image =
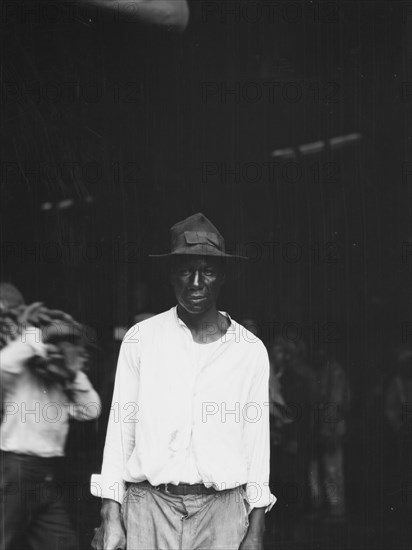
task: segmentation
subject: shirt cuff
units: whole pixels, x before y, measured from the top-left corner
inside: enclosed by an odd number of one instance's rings
[[[101,474],[92,474],[91,478],[90,487],[90,491],[93,496],[104,499],[110,499],[118,502],[122,504],[126,490],[125,485],[123,481],[108,482]]]
[[[250,510],[257,508],[265,508],[265,513],[269,512],[275,503],[277,499],[270,491],[268,483],[260,484],[256,482],[247,483],[246,491],[247,499],[249,504]]]

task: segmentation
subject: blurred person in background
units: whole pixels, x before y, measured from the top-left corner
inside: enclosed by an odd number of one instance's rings
[[[396,494],[400,494],[403,508],[407,512],[410,522],[410,515],[412,507],[412,349],[410,345],[401,345],[397,351],[397,372],[390,382],[386,392],[385,401],[385,416],[396,441],[396,448],[394,470],[396,487],[395,488]]]
[[[278,503],[274,512],[275,535],[282,539],[298,539],[302,534],[300,530],[308,497],[309,481],[308,477],[313,429],[313,406],[315,399],[315,379],[312,371],[305,361],[306,348],[303,342],[292,340],[278,336],[269,348],[272,376],[272,394],[278,403],[274,408],[277,417],[274,423],[277,428],[272,437],[271,454],[271,488],[278,496]]]
[[[290,423],[289,412],[282,394],[280,379],[282,372],[278,370],[278,366],[271,358],[270,363],[269,390],[270,431],[271,439],[271,448],[276,449],[282,443],[282,429],[285,424]],[[273,455],[277,453],[272,453]]]
[[[310,474],[312,505],[312,511],[326,521],[340,522],[344,520],[346,511],[345,504],[344,447],[344,440],[347,429],[347,419],[350,408],[350,388],[346,373],[342,366],[325,351],[321,349],[316,354],[313,361],[313,365],[316,377],[316,405],[314,411],[314,439],[313,456],[310,467]]]
[[[74,550],[78,548],[78,542],[63,503],[64,481],[59,472],[69,428],[69,418],[82,421],[98,418],[100,411],[100,400],[83,370],[87,359],[81,325],[63,312],[48,309],[38,302],[26,307],[20,291],[8,283],[0,283],[0,382],[3,404],[3,414],[0,430],[0,458],[1,462],[0,493],[0,550],[18,549],[24,543],[34,550],[56,549],[65,550]]]

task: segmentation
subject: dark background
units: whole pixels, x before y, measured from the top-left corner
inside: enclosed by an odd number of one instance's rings
[[[353,387],[358,427],[370,389],[388,378],[394,368],[393,351],[400,343],[411,342],[412,193],[411,118],[412,88],[412,3],[389,1],[206,2],[192,0],[190,28],[181,36],[144,28],[82,5],[69,12],[63,3],[30,3],[30,10],[2,1],[1,45],[2,109],[1,156],[1,276],[20,287],[28,303],[37,300],[68,311],[97,330],[100,347],[106,349],[115,326],[130,324],[134,314],[144,310],[160,312],[174,303],[161,267],[146,255],[169,249],[168,228],[178,220],[200,210],[210,218],[226,238],[228,248],[251,256],[249,264],[232,268],[221,303],[239,321],[246,315],[258,320],[262,337],[267,344],[278,333],[303,336],[310,350],[325,346],[347,368]],[[367,464],[379,462],[375,448],[365,447],[361,429],[354,432],[351,449],[356,467],[350,480],[354,510],[364,510],[363,485],[375,484],[368,476]],[[299,145],[324,141],[323,151],[307,155],[299,153]],[[336,148],[330,145],[330,138],[356,133],[356,139]],[[291,147],[295,157],[272,156],[273,151]],[[146,283],[148,293],[143,300],[136,282]]]

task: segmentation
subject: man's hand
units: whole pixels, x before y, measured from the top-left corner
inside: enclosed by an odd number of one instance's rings
[[[47,352],[47,360],[51,363],[57,364],[61,364],[64,360],[64,357],[61,350],[57,345],[51,344],[45,344],[45,348]]]
[[[120,504],[115,501],[108,499],[104,499],[101,513],[102,517],[102,522],[99,528],[97,528],[91,545],[94,550],[126,550],[126,534],[124,529],[120,511]]]
[[[94,550],[125,550],[126,546],[126,536],[123,528],[121,522],[112,522],[102,521],[100,527],[96,529],[94,537],[91,545]]]
[[[251,535],[248,530],[248,532],[246,536],[242,542],[239,548],[239,550],[263,550],[263,536],[258,537]]]
[[[263,550],[263,537],[265,529],[265,508],[254,508],[249,515],[249,527],[247,533],[240,546],[238,550]]]
[[[58,346],[63,356],[65,363],[65,367],[75,376],[77,372],[83,369],[87,360],[87,355],[86,351],[82,345],[74,344],[70,342],[62,341]]]

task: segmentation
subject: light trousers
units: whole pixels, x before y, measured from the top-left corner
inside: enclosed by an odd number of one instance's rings
[[[205,495],[175,495],[156,489],[146,482],[131,484],[126,493],[122,508],[124,522],[127,533],[127,550],[237,550],[246,534],[249,525],[248,516],[249,507],[244,489],[240,487]]]

